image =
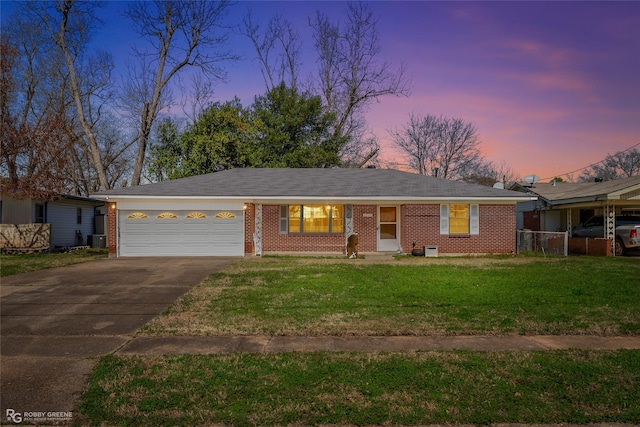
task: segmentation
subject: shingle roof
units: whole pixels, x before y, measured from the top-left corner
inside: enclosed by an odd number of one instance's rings
[[[409,199],[421,198],[452,197],[515,199],[523,200],[523,193],[431,177],[390,169],[351,169],[329,168],[324,169],[266,168],[238,168],[203,175],[150,184],[104,191],[91,196],[102,198],[107,196],[172,197],[223,197],[272,198],[314,197],[331,198],[400,198],[405,197]]]
[[[537,195],[551,202],[556,201],[565,201],[571,199],[593,198],[597,197],[605,199],[607,195],[628,189],[634,186],[640,185],[640,176],[631,177],[601,182],[572,183],[568,182],[559,182],[554,185],[551,183],[537,183],[532,187],[526,183],[518,183],[517,185],[524,191],[528,191]]]

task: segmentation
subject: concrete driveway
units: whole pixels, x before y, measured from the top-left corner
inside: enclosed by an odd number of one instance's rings
[[[0,278],[0,379],[1,415],[4,422],[8,411],[19,414],[73,411],[97,360],[96,356],[112,353],[127,343],[141,326],[161,313],[182,295],[210,274],[223,268],[236,258],[203,257],[199,258],[130,258],[106,259],[18,275]]]

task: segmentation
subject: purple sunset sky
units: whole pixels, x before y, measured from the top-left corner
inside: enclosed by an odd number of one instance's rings
[[[434,114],[465,119],[477,125],[485,158],[496,163],[504,162],[520,176],[535,174],[544,179],[574,171],[576,179],[581,168],[602,160],[605,156],[640,144],[640,2],[478,2],[376,1],[369,4],[378,21],[382,52],[379,60],[388,60],[396,67],[404,63],[411,81],[410,97],[385,97],[370,107],[367,117],[369,126],[382,144],[381,159],[405,163],[394,149],[388,130],[405,126],[411,113],[421,115]],[[255,2],[241,1],[233,5],[228,18],[230,24],[237,24],[247,9],[251,9],[254,17],[264,23],[274,14],[280,14],[298,27],[305,52],[303,76],[315,68],[311,33],[306,20],[318,10],[340,20],[347,3],[303,1],[275,2],[267,1]],[[227,66],[228,80],[216,86],[215,100],[224,102],[238,96],[246,106],[266,90],[249,41],[239,34],[231,34],[230,45],[243,59]],[[115,76],[126,74],[121,67],[128,54],[134,35],[128,32],[126,20],[117,13],[127,7],[125,2],[107,2],[104,14],[105,25],[96,39],[96,44],[113,54],[116,64]],[[12,7],[2,2],[3,22]]]

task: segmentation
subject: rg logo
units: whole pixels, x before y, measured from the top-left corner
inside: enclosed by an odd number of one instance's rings
[[[23,418],[21,413],[17,412],[13,409],[6,409],[6,415],[7,421],[12,421],[12,422],[17,424],[22,422]]]

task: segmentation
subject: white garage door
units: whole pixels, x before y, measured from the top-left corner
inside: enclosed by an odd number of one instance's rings
[[[119,256],[244,256],[244,228],[243,211],[230,210],[226,211],[150,211],[142,210],[120,211],[119,216]]]

